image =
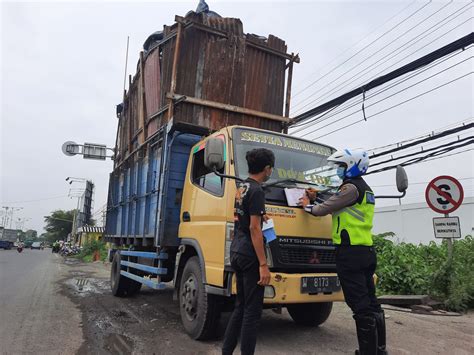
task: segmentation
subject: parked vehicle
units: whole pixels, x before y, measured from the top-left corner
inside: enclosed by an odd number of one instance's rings
[[[6,229],[2,227],[0,227],[0,249],[4,249],[7,250],[12,248],[17,240],[17,238],[18,230],[12,229]]]
[[[43,250],[44,248],[43,243],[41,242],[33,242],[31,246],[31,249],[34,250],[34,249]]]
[[[0,240],[0,249],[9,250],[13,247],[14,243],[10,241],[6,240]]]
[[[300,208],[288,205],[284,189],[290,187],[314,187],[324,192],[322,199],[341,183],[332,169],[327,166],[325,159],[335,151],[332,147],[285,135],[290,122],[288,117],[292,66],[300,58],[286,53],[286,43],[271,34],[267,38],[244,33],[239,19],[210,17],[205,14],[190,13],[184,18],[177,16],[175,25],[164,27],[164,34],[147,39],[145,51],[140,54],[137,72],[117,109],[119,120],[113,171],[110,175],[106,224],[104,240],[112,244],[111,289],[115,296],[129,296],[139,291],[142,284],[155,289],[164,289],[167,282],[172,282],[180,306],[181,318],[185,331],[194,339],[212,338],[221,312],[232,308],[236,288],[229,257],[234,225],[234,201],[237,191],[235,179],[247,178],[245,153],[253,148],[264,147],[271,149],[277,158],[274,172],[266,188],[267,215],[273,219],[277,238],[266,245],[267,257],[272,276],[271,284],[265,288],[265,306],[273,308],[286,307],[296,323],[314,326],[324,323],[331,313],[332,302],[344,300],[335,267],[335,248],[331,240],[331,217],[314,218]],[[291,68],[287,78],[285,95],[286,68]]]

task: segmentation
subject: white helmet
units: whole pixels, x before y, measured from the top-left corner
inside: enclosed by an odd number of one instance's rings
[[[368,169],[369,165],[369,157],[367,152],[361,149],[354,149],[352,150],[346,149],[342,150],[339,150],[327,158],[327,161],[335,164],[344,166],[346,168],[344,173],[345,177],[351,178],[360,176],[366,173]]]

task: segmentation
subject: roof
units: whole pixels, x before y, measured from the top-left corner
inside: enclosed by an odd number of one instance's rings
[[[89,233],[103,233],[104,231],[104,227],[99,227],[86,225],[81,227],[78,230],[79,234],[80,232]]]

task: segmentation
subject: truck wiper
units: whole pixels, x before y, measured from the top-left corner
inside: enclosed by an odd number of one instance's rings
[[[290,179],[279,180],[271,183],[265,184],[263,184],[263,187],[268,187],[280,185],[284,185],[287,183],[292,183],[297,184],[295,183],[310,185],[320,187],[325,185],[314,183],[307,181],[302,181],[297,179],[289,178]],[[333,188],[329,188],[322,190],[317,191],[321,193],[329,192]]]

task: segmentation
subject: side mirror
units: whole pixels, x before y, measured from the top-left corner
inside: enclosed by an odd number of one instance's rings
[[[212,171],[221,170],[224,166],[224,140],[217,138],[209,138],[206,143],[205,147],[204,156],[204,164],[206,168]]]
[[[402,195],[398,196],[393,196],[391,195],[387,196],[383,195],[385,196],[376,195],[375,198],[378,199],[399,199],[403,198],[406,194],[406,191],[408,187],[408,178],[405,169],[401,166],[397,166],[396,173],[396,183],[398,191],[402,193]]]
[[[408,178],[405,169],[401,166],[397,166],[396,173],[396,182],[398,191],[403,193],[404,192],[407,190],[408,186]]]

